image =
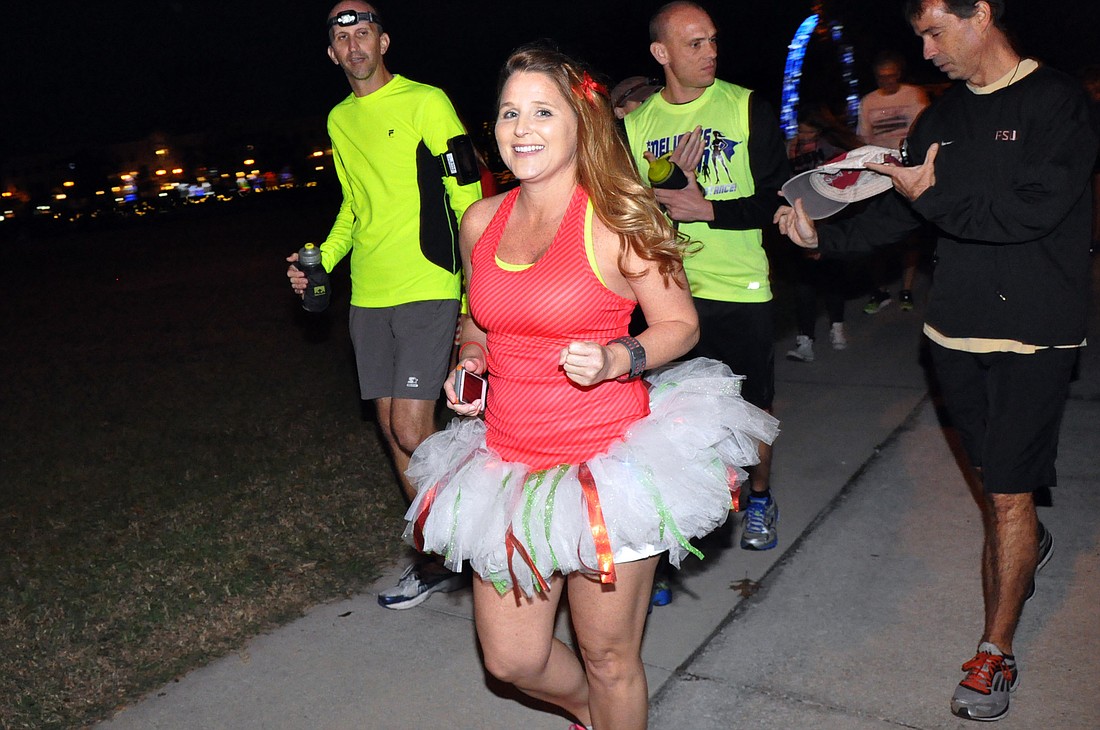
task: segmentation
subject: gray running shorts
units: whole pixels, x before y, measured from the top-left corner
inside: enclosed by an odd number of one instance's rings
[[[355,354],[361,397],[366,400],[388,397],[415,400],[436,400],[440,395],[449,368],[460,302],[448,299],[414,302],[393,307],[374,308],[350,307],[349,330]]]

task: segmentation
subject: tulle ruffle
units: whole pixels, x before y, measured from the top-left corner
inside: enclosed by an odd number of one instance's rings
[[[678,566],[687,552],[699,553],[689,541],[719,527],[729,515],[732,487],[745,479],[744,467],[758,462],[758,442],[772,443],[779,429],[775,418],[740,398],[740,377],[719,361],[701,358],[645,373],[650,387],[650,414],[633,425],[622,440],[585,462],[594,482],[586,491],[583,470],[575,463],[534,472],[522,463],[504,461],[485,445],[485,423],[479,419],[453,419],[446,429],[431,436],[413,454],[407,474],[419,493],[405,516],[409,523],[404,536],[425,551],[440,554],[454,571],[467,559],[478,574],[494,583],[502,593],[516,585],[529,595],[539,589],[539,577],[581,571],[605,574],[609,555],[628,548],[651,554],[668,551],[671,564]],[[601,513],[607,536],[601,544],[602,525],[597,524]]]

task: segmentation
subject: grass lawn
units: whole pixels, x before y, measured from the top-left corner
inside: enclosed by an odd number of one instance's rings
[[[334,304],[326,315],[304,314],[286,286],[284,257],[307,240],[323,240],[339,202],[319,191],[268,193],[245,203],[224,204],[118,228],[0,244],[10,277],[0,317],[0,550],[0,728],[63,728],[84,726],[180,674],[239,647],[247,638],[297,616],[310,605],[359,590],[400,553],[403,503],[375,429],[360,405],[346,326],[348,283],[337,275]]]

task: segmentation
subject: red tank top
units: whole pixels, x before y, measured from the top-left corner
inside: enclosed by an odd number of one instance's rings
[[[602,344],[626,333],[635,303],[609,290],[598,279],[586,251],[586,236],[590,239],[592,210],[586,192],[578,185],[550,247],[537,262],[520,270],[504,270],[497,262],[496,251],[520,190],[510,191],[473,249],[469,301],[471,314],[487,333],[488,367],[491,378],[486,405],[487,445],[509,461],[517,461],[539,470],[565,463],[579,463],[605,451],[613,442],[621,438],[632,423],[648,414],[648,394],[642,381],[607,381],[585,388],[568,379],[558,364],[560,351],[571,341],[590,341]]]

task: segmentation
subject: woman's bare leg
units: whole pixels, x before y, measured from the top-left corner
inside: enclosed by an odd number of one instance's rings
[[[521,599],[518,605],[513,591],[501,596],[492,584],[475,576],[473,583],[475,623],[487,670],[498,679],[512,684],[530,696],[562,707],[583,724],[590,724],[589,693],[584,667],[571,649],[553,636],[556,613],[565,582],[559,575],[551,578],[549,595]]]
[[[645,730],[648,716],[648,690],[645,672],[640,657],[640,648],[651,595],[654,573],[660,556],[655,556],[648,559],[616,565],[617,578],[615,584],[605,585],[587,576],[572,573],[568,578],[568,600],[588,679],[588,699],[593,726],[599,730]]]

